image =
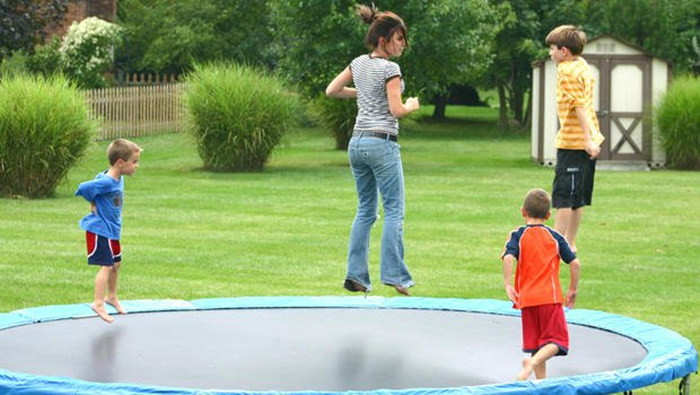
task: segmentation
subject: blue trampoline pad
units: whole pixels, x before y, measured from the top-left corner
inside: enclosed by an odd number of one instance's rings
[[[112,325],[95,318],[61,319],[60,309],[66,309],[75,318],[82,305],[29,309],[14,313],[21,322],[0,331],[0,392],[35,393],[115,392],[132,393],[168,393],[285,392],[333,392],[386,390],[405,393],[457,392],[468,393],[526,393],[539,388],[559,389],[565,393],[580,385],[616,392],[624,385],[647,386],[649,368],[668,364],[644,338],[653,326],[623,317],[592,311],[571,310],[567,313],[571,340],[569,356],[553,358],[548,364],[548,380],[526,383],[513,381],[525,356],[521,351],[520,319],[508,302],[412,298],[291,298],[239,298],[176,302],[171,309],[154,300],[155,311],[148,311],[148,301],[123,302],[131,314],[118,316]],[[645,334],[640,340],[629,333],[629,325],[638,323]],[[676,367],[667,377],[668,381],[689,374]],[[660,328],[663,343],[675,339],[670,331]],[[690,344],[688,363],[680,364],[692,370],[694,350]],[[608,327],[614,321],[623,326],[620,334]],[[577,315],[589,316],[591,323]],[[697,371],[697,352],[693,366]],[[36,324],[26,324],[27,317]]]

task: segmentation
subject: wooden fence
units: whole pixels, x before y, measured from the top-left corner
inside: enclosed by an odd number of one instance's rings
[[[143,85],[164,84],[181,82],[182,75],[176,74],[164,74],[142,73],[119,73],[115,78],[116,85],[123,86]]]
[[[182,83],[170,83],[168,84],[129,86],[90,90],[84,92],[90,108],[92,116],[99,120],[101,127],[97,139],[107,139],[137,137],[168,132],[180,132],[182,128]]]

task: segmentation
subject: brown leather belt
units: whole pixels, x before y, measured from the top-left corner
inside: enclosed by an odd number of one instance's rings
[[[360,131],[358,132],[353,132],[353,137],[371,137],[380,138],[385,140],[389,140],[395,142],[397,142],[397,135],[389,133],[382,132],[368,131]]]

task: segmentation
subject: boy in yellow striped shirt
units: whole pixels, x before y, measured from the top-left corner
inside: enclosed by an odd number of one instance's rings
[[[574,252],[576,250],[575,240],[582,217],[583,207],[591,205],[596,159],[600,152],[600,144],[605,140],[600,132],[597,118],[593,106],[595,81],[589,65],[581,55],[586,41],[585,33],[573,25],[562,25],[552,30],[546,37],[550,56],[557,65],[557,82],[556,87],[558,116],[560,128],[556,136],[557,159],[552,196],[552,206],[557,209],[555,216],[555,229],[565,237]]]

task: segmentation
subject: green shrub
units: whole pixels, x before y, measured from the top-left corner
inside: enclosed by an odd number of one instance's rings
[[[324,95],[313,101],[313,112],[314,116],[319,122],[322,125],[332,133],[335,139],[336,149],[341,150],[346,150],[352,134],[357,112],[357,107],[356,100],[352,99],[341,99],[329,98]]]
[[[12,54],[12,56],[0,59],[0,79],[4,78],[8,78],[19,75],[28,74],[32,71],[28,68],[29,56],[23,51],[17,51]]]
[[[39,73],[45,76],[49,76],[61,72],[61,65],[62,63],[60,50],[61,44],[61,40],[56,35],[47,44],[36,46],[34,54],[27,59],[27,65],[30,71],[35,74]]]
[[[272,151],[296,117],[298,102],[296,96],[285,90],[281,80],[250,67],[224,63],[208,65],[197,65],[192,73],[186,77],[186,89],[184,99],[189,121],[187,128],[194,135],[197,142],[199,154],[203,161],[205,168],[215,171],[261,171]]]
[[[36,198],[50,196],[71,167],[84,152],[96,131],[98,125],[89,117],[88,108],[83,95],[62,76],[48,78],[19,75],[0,80],[0,196]]]
[[[696,77],[680,77],[674,81],[669,89],[661,100],[656,111],[656,123],[660,132],[662,144],[664,148],[668,165],[680,169],[700,169],[700,80]]]

